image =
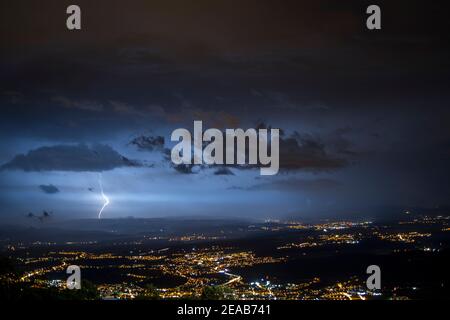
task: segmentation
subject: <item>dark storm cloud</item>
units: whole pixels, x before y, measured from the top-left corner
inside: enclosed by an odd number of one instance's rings
[[[279,150],[279,169],[286,171],[299,170],[319,172],[322,171],[333,171],[348,166],[350,162],[348,158],[351,158],[355,153],[349,149],[351,144],[341,135],[347,131],[343,129],[337,130],[333,135],[328,146],[318,137],[308,134],[302,134],[295,132],[287,137],[283,129],[280,129]],[[181,165],[171,165],[180,173],[187,174],[194,173],[204,169],[215,167],[210,165],[197,165],[195,172],[192,171],[194,165],[183,164]],[[259,168],[259,165],[238,165],[235,160],[235,164],[227,164],[226,166],[243,170]],[[214,174],[217,175],[234,175],[234,173],[224,166],[218,169]],[[170,149],[160,149],[164,154],[165,160],[171,162],[171,158]],[[268,129],[270,133],[272,127],[260,122],[256,127],[256,130],[263,129]],[[248,143],[246,143],[245,153],[248,160],[249,148]],[[226,155],[226,143],[224,143],[223,149],[223,154]],[[149,137],[150,144],[154,143],[154,138]],[[146,139],[139,139],[139,142],[145,144]],[[203,148],[210,143],[208,142],[203,142]],[[193,163],[193,152],[192,150],[191,161]],[[237,151],[235,144],[235,159]]]
[[[227,0],[197,0],[193,3],[181,0],[130,0],[125,3],[119,0],[78,0],[82,13],[82,30],[71,32],[65,26],[67,1],[23,1],[0,2],[0,128],[1,159],[4,163],[29,145],[41,145],[43,140],[58,146],[80,141],[123,143],[124,138],[152,127],[152,139],[137,139],[133,145],[139,150],[162,152],[171,171],[182,174],[226,172],[220,167],[186,165],[174,166],[170,160],[170,155],[157,136],[177,128],[191,126],[193,120],[200,120],[215,128],[249,128],[259,119],[264,119],[289,133],[280,137],[280,173],[319,172],[321,176],[342,175],[343,184],[354,186],[341,201],[354,204],[355,198],[371,200],[375,204],[406,203],[416,201],[430,205],[448,201],[449,187],[448,156],[441,155],[450,142],[449,79],[450,61],[449,20],[440,0],[430,4],[416,0],[376,1],[382,7],[382,30],[370,31],[365,27],[366,9],[371,2],[364,0],[334,1],[248,0],[237,3]],[[36,149],[7,163],[1,169],[94,171],[140,165],[110,149],[100,160],[93,156],[90,148],[62,149]],[[278,188],[282,190],[332,190],[332,184],[288,180],[253,188]],[[236,176],[226,180],[241,181],[242,171],[256,166],[228,166]]]
[[[289,137],[280,139],[280,169],[295,170],[301,170],[324,171],[339,169],[348,165],[348,161],[344,158],[333,155],[328,152],[324,143],[310,135],[306,134],[300,134],[296,132]]]
[[[217,169],[214,173],[214,175],[234,175],[234,174],[229,168],[224,167]]]
[[[137,147],[139,149],[137,150],[146,151],[155,151],[157,150],[162,151],[164,150],[164,146],[165,140],[163,136],[148,136],[142,135],[132,139],[129,143],[129,145],[133,145]]]
[[[2,170],[11,169],[17,169],[27,171],[103,171],[121,167],[136,167],[142,165],[134,160],[131,160],[121,155],[116,151],[107,145],[98,144],[91,146],[81,144],[79,145],[59,145],[47,147],[42,147],[30,151],[26,154],[17,155],[14,159],[0,167]]]
[[[47,185],[40,185],[39,188],[45,193],[50,194],[54,194],[60,192],[60,190],[55,186],[51,184]]]
[[[283,117],[282,121],[296,118],[315,123],[330,115],[377,110],[389,116],[390,108],[405,109],[412,113],[423,110],[423,102],[434,96],[441,103],[434,108],[444,108],[444,101],[448,101],[448,34],[441,28],[448,20],[437,6],[420,6],[407,1],[408,13],[404,15],[402,1],[391,3],[380,1],[383,9],[383,32],[367,32],[365,25],[365,1],[349,1],[344,4],[323,0],[311,2],[297,1],[243,1],[238,10],[228,1],[197,1],[195,5],[179,1],[129,1],[126,6],[120,1],[81,1],[84,28],[76,33],[67,31],[64,24],[66,2],[30,3],[26,11],[21,4],[11,3],[0,11],[0,19],[5,27],[1,28],[0,91],[5,92],[0,121],[0,134],[8,134],[12,129],[17,137],[37,136],[59,141],[86,141],[94,135],[100,141],[114,131],[134,130],[149,125],[150,121],[164,125],[187,121],[194,117],[211,122],[212,128],[237,127],[240,120],[264,113],[264,118]],[[38,19],[37,11],[45,11],[47,19]],[[294,160],[285,166],[298,166]]]
[[[448,35],[443,31],[447,18],[438,6],[424,6],[407,1],[378,1],[383,10],[383,31],[369,33],[365,27],[367,1],[348,1],[344,4],[326,0],[310,2],[300,1],[243,1],[238,10],[228,1],[197,1],[195,5],[179,1],[128,1],[126,11],[122,1],[81,1],[77,3],[82,7],[85,26],[80,32],[71,33],[64,28],[65,2],[54,2],[37,5],[31,2],[27,11],[22,10],[22,5],[12,3],[0,11],[5,27],[0,30],[5,39],[1,45],[5,56],[0,87],[33,90],[38,87],[42,90],[56,91],[57,96],[67,92],[76,97],[75,101],[88,101],[94,96],[106,99],[126,98],[128,103],[157,98],[168,109],[178,109],[168,96],[168,90],[181,90],[193,96],[193,103],[205,109],[219,109],[206,100],[225,94],[238,103],[226,107],[239,110],[240,105],[249,105],[238,89],[251,90],[250,84],[279,106],[299,108],[296,99],[285,100],[283,91],[297,94],[303,104],[314,105],[320,98],[319,105],[366,101],[369,96],[372,102],[390,97],[398,97],[407,92],[411,95],[424,95],[423,90],[411,90],[412,86],[434,92],[443,87],[421,80],[433,76],[442,77],[448,68]],[[48,19],[38,19],[36,11],[45,11]],[[23,19],[17,19],[11,12],[21,12]],[[373,87],[377,87],[377,95],[373,94]],[[408,7],[408,14],[404,14],[404,7]],[[108,22],[104,21],[103,16],[108,16]]]
[[[30,219],[34,219],[34,218],[38,219],[41,223],[46,221],[46,220],[51,218],[53,214],[52,212],[49,212],[45,210],[44,209],[41,215],[39,215],[35,214],[31,212],[30,212],[25,216]]]
[[[330,134],[328,138],[332,148],[335,152],[341,156],[354,156],[358,155],[358,151],[354,147],[352,143],[346,136],[354,132],[354,130],[350,126],[346,126],[348,127],[339,128],[335,130]],[[377,135],[370,134],[374,137]]]
[[[167,148],[163,148],[158,150],[162,153],[163,157],[163,162],[171,164],[170,165],[170,167],[174,169],[177,173],[182,174],[195,174],[197,173],[205,167],[204,165],[184,164],[174,164],[171,160],[171,149]]]

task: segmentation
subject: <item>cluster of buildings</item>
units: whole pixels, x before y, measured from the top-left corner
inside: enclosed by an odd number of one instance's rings
[[[179,285],[159,285],[156,292],[159,297],[165,299],[201,297],[204,288],[208,286],[219,286],[225,288],[224,294],[233,299],[292,299],[312,300],[317,299],[350,300],[357,299],[362,300],[379,297],[381,293],[366,290],[364,281],[356,277],[333,283],[327,283],[316,277],[295,283],[286,283],[271,280],[267,275],[261,275],[258,280],[247,278],[237,273],[244,268],[251,268],[258,265],[283,264],[291,258],[292,250],[312,249],[323,246],[355,245],[368,238],[389,242],[399,242],[414,246],[419,242],[432,236],[432,232],[414,229],[414,225],[422,225],[437,226],[444,232],[449,229],[449,217],[420,218],[401,222],[393,226],[372,225],[371,221],[359,222],[327,222],[316,224],[304,224],[292,221],[282,223],[271,221],[261,226],[249,226],[249,230],[259,229],[263,232],[279,232],[305,230],[305,234],[296,241],[287,238],[285,243],[275,247],[274,253],[270,255],[262,255],[248,249],[216,244],[198,246],[194,245],[190,246],[189,242],[213,240],[217,243],[224,239],[223,235],[214,236],[197,234],[169,237],[167,243],[184,243],[183,247],[169,247],[149,250],[131,250],[138,245],[144,248],[142,241],[133,241],[125,243],[113,243],[106,252],[98,249],[98,243],[75,244],[59,245],[60,250],[40,250],[38,255],[32,253],[35,247],[52,247],[54,244],[44,243],[21,244],[8,247],[10,252],[22,251],[26,253],[16,256],[24,272],[18,281],[27,282],[36,287],[52,287],[65,289],[66,268],[72,264],[78,265],[82,271],[89,271],[94,274],[114,270],[121,278],[115,283],[96,283],[101,297],[105,299],[134,299],[145,293],[146,287],[156,277],[170,277],[178,280]],[[393,250],[394,253],[406,250],[403,246]],[[424,246],[422,250],[436,252],[433,248]],[[113,246],[119,246],[121,250],[114,250]],[[96,250],[88,250],[95,245]],[[128,246],[129,250],[122,249]]]

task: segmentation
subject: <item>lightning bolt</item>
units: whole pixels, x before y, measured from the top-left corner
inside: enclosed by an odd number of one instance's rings
[[[110,203],[109,199],[104,193],[102,183],[102,175],[100,172],[99,177],[99,184],[101,192],[101,195],[104,201],[104,203],[98,214],[98,219],[101,219],[101,215],[103,211],[108,205]]]

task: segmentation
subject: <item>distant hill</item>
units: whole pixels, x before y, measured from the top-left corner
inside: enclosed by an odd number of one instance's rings
[[[42,224],[35,224],[32,226],[20,226],[8,225],[0,226],[0,240],[24,241],[29,242],[39,241],[44,242],[66,242],[71,241],[75,242],[86,241],[100,241],[130,238],[141,235],[152,236],[170,236],[188,234],[219,234],[222,232],[236,232],[246,228],[252,221],[241,219],[188,218],[184,217],[176,218],[170,218],[131,218],[109,219],[88,219],[70,220],[52,221]]]

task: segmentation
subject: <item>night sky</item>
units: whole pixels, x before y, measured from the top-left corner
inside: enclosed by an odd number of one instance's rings
[[[0,215],[3,222],[23,223],[28,212],[52,211],[53,219],[96,218],[103,203],[99,181],[111,202],[102,214],[104,218],[196,215],[261,218],[374,217],[391,214],[392,210],[417,207],[430,208],[450,205],[450,46],[447,14],[439,1],[377,1],[382,11],[382,30],[369,31],[365,28],[367,1],[202,1],[111,1],[77,1],[2,1],[0,5]],[[280,143],[280,173],[274,176],[260,176],[259,169],[234,166],[174,166],[166,154],[171,147],[170,134],[176,128],[193,129],[193,120],[202,120],[205,128],[241,128],[274,127],[284,131]],[[66,6],[77,3],[82,9],[82,31],[66,30]]]

